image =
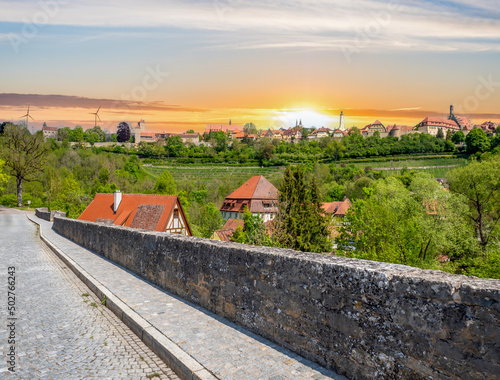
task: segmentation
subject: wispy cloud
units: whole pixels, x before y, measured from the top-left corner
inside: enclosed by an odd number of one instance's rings
[[[418,110],[422,108],[423,107],[406,107],[408,108],[403,108],[391,109],[390,111],[394,112],[395,111],[405,111]]]
[[[133,110],[139,112],[149,111],[188,112],[206,112],[206,109],[180,106],[168,104],[162,101],[133,101],[97,98],[89,98],[76,96],[56,95],[0,93],[0,106],[19,107],[29,105],[41,108],[74,108],[95,109],[101,106],[104,109],[110,109],[110,112],[123,113],[122,109],[129,111]]]
[[[145,0],[140,2],[129,0],[111,0],[104,3],[94,0],[68,2],[60,5],[60,9],[56,16],[48,20],[49,24],[55,25],[115,28],[176,28],[192,30],[210,30],[216,32],[232,32],[226,36],[232,41],[243,36],[253,35],[257,41],[242,41],[238,46],[248,49],[277,48],[312,48],[327,49],[336,48],[353,40],[356,34],[369,28],[371,23],[381,20],[389,25],[372,38],[373,42],[368,48],[384,46],[390,49],[403,49],[436,50],[440,47],[427,41],[438,36],[442,41],[441,50],[497,50],[500,43],[500,12],[497,0],[459,0],[442,2],[405,0],[384,1],[380,0],[303,0],[247,1],[241,0],[191,1],[169,0],[165,1]],[[0,22],[21,23],[31,20],[40,7],[37,2],[22,0],[12,5],[11,1],[0,0]],[[313,37],[315,41],[315,46],[310,42],[290,42],[298,33],[302,38],[297,41]]]

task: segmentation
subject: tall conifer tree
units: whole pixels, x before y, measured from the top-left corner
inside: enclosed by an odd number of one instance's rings
[[[281,246],[307,252],[328,252],[331,248],[331,243],[328,238],[328,219],[322,214],[321,205],[317,183],[313,178],[308,186],[303,167],[295,167],[295,169],[287,168],[280,188],[279,207],[279,212],[275,222],[273,237]]]

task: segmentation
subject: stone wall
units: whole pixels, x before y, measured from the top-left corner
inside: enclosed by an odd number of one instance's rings
[[[55,210],[49,211],[48,208],[44,207],[45,208],[39,208],[35,209],[35,215],[40,218],[49,221],[53,221],[55,215],[63,217],[67,216],[66,215],[66,213],[61,211]]]
[[[53,228],[59,233],[121,265],[164,289],[229,319],[301,355],[354,379],[456,379],[461,378],[494,379],[500,372],[500,281],[480,279],[448,274],[438,271],[425,271],[405,266],[262,247],[255,247],[191,237],[144,231],[56,217]]]

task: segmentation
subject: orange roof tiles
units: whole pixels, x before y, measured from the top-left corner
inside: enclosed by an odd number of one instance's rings
[[[222,228],[222,230],[233,229],[235,230],[238,226],[244,227],[244,220],[240,219],[229,218],[226,222]]]
[[[273,185],[263,176],[253,176],[241,186],[232,193],[225,198],[234,199],[278,199],[278,192],[277,188]]]
[[[235,232],[238,226],[244,228],[244,221],[240,219],[237,219],[229,218],[221,229],[215,231],[215,232],[221,241],[230,241]]]
[[[459,129],[459,127],[455,121],[450,120],[439,117],[436,117],[431,116],[427,117],[421,122],[417,125],[422,126],[428,125],[435,126],[444,126],[449,128],[458,129]]]
[[[335,202],[325,203],[321,206],[325,213],[332,214],[335,216],[345,216],[351,204],[350,200],[348,198],[344,198],[344,200],[340,202]]]
[[[222,131],[226,132],[229,131],[243,131],[243,127],[242,125],[224,124],[207,124],[206,128],[205,133],[209,133],[212,131],[216,132],[218,131]]]
[[[273,185],[263,176],[254,176],[247,181],[232,193],[226,197],[220,211],[244,213],[245,207],[247,207],[251,213],[274,213],[277,211],[276,204],[278,197],[278,189]]]
[[[136,194],[122,194],[122,199],[116,212],[113,211],[114,199],[114,194],[101,194],[99,193],[95,195],[94,199],[81,215],[78,219],[94,222],[98,219],[106,219],[111,221],[115,225],[121,225],[129,227],[153,230],[161,232],[165,231],[169,219],[175,205],[178,204],[181,213],[184,213],[177,195],[158,195]],[[151,205],[161,206],[159,207],[147,207]],[[190,231],[189,225],[186,228]]]

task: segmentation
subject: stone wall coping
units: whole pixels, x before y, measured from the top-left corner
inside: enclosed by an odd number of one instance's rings
[[[352,269],[360,275],[380,276],[381,281],[387,282],[392,280],[406,282],[410,284],[420,284],[425,281],[432,283],[445,283],[456,289],[463,287],[478,290],[486,290],[497,294],[497,302],[500,302],[500,279],[488,279],[448,273],[438,270],[427,270],[400,264],[395,264],[362,259],[350,258],[310,252],[303,252],[287,249],[270,247],[254,246],[233,242],[227,242],[197,237],[188,237],[176,234],[168,234],[160,232],[137,229],[126,227],[86,221],[75,220],[79,223],[90,225],[97,224],[116,229],[165,238],[173,240],[196,242],[230,251],[234,250],[245,251],[249,254],[263,256],[263,258],[284,258],[309,262],[313,265],[318,264],[331,267],[340,266]],[[56,215],[53,219],[69,219]]]
[[[500,369],[497,359],[499,351],[500,280],[452,274],[437,270],[425,270],[409,266],[268,247],[261,247],[165,233],[56,217],[53,226],[54,231],[122,266],[158,286],[244,327],[308,359],[353,378],[372,378],[374,373],[386,378],[408,378],[454,376],[460,373],[467,378],[494,378]]]

